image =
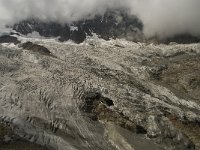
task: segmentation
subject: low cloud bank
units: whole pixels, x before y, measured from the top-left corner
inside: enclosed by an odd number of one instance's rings
[[[62,23],[69,23],[75,21],[93,17],[98,14],[102,15],[109,9],[123,9],[129,13],[137,16],[141,20],[144,25],[143,33],[148,37],[155,36],[162,38],[173,36],[179,34],[188,33],[195,36],[200,36],[200,1],[198,0],[137,0],[39,0],[0,0],[0,25],[2,26],[15,23],[22,20],[30,18],[37,18],[46,21],[54,21]]]

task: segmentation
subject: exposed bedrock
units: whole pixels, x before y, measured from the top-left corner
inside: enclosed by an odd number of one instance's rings
[[[9,35],[2,35],[4,36],[0,36],[0,43],[10,43],[19,44],[20,42],[17,38]]]
[[[24,35],[30,34],[34,32],[38,32],[40,36],[47,37],[57,37],[60,42],[71,40],[77,43],[81,43],[85,40],[87,36],[92,36],[92,34],[97,34],[99,38],[105,39],[106,40],[119,38],[117,39],[125,39],[129,41],[137,42],[158,43],[163,43],[168,44],[172,42],[189,44],[187,43],[195,43],[200,42],[200,37],[191,35],[187,33],[181,33],[177,35],[173,35],[172,37],[166,37],[162,38],[155,35],[152,37],[146,37],[143,33],[143,23],[135,16],[130,14],[123,10],[109,10],[103,15],[97,15],[92,18],[64,24],[49,21],[47,22],[39,20],[35,18],[24,20],[19,22],[11,27],[16,31]]]
[[[142,31],[143,26],[139,19],[135,16],[131,15],[128,15],[125,11],[121,10],[111,10],[106,12],[102,17],[98,15],[91,19],[82,20],[68,24],[61,24],[53,22],[46,22],[35,19],[31,19],[19,22],[20,23],[13,25],[13,29],[22,34],[26,35],[35,31],[39,33],[41,36],[48,37],[59,37],[59,41],[63,42],[64,41],[71,40],[77,43],[82,43],[86,38],[86,36],[92,36],[93,33],[97,34],[99,37],[108,40],[111,38],[124,38],[131,41],[144,41],[144,36],[141,31]]]

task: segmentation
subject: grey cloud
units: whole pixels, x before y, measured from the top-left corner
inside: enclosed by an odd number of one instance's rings
[[[37,18],[41,19],[45,21],[56,21],[62,23],[67,23],[85,18],[91,18],[97,14],[103,14],[108,8],[115,9],[122,8],[135,15],[143,22],[144,26],[144,34],[148,37],[154,36],[156,35],[160,37],[166,37],[176,35],[174,34],[188,33],[199,36],[200,34],[200,0],[0,0],[0,19],[1,25],[12,24],[16,22],[30,17]]]

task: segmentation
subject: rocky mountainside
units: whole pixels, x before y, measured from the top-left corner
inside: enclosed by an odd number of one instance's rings
[[[60,37],[59,40],[62,41],[72,40],[76,42],[76,43],[80,43],[84,41],[86,38],[86,36],[92,36],[93,33],[96,33],[99,37],[104,39],[107,40],[111,38],[124,38],[133,41],[143,41],[144,37],[141,31],[142,31],[143,26],[141,22],[134,16],[130,15],[123,11],[115,10],[117,11],[106,11],[108,12],[104,14],[106,15],[100,16],[98,15],[91,19],[83,20],[82,20],[68,24],[61,24],[54,22],[46,22],[35,19],[26,20],[18,23],[13,26],[13,29],[22,34],[26,35],[35,31],[38,32],[41,36],[48,37]]]
[[[135,43],[122,40],[113,40],[107,41],[94,37],[88,38],[81,44],[76,44],[68,42],[62,43],[48,39],[36,39],[17,36],[17,40],[21,44],[16,45],[3,41],[0,47],[0,136],[0,149],[37,149],[41,150],[45,149],[72,150],[126,150],[192,150],[200,148],[200,92],[200,44],[190,44],[186,45],[182,44],[161,45]]]
[[[13,29],[19,33],[25,35],[29,34],[33,32],[39,32],[40,36],[49,37],[58,37],[59,41],[62,42],[66,41],[71,40],[77,43],[81,43],[85,40],[87,36],[92,36],[92,34],[97,34],[101,38],[106,40],[119,38],[134,42],[161,43],[169,44],[170,42],[174,42],[182,44],[195,43],[200,42],[200,37],[196,37],[185,33],[171,37],[165,38],[160,39],[159,37],[155,37],[147,38],[143,33],[143,23],[135,16],[130,14],[125,11],[121,10],[109,10],[102,16],[97,14],[94,18],[77,21],[67,24],[61,24],[57,22],[47,22],[36,19],[35,18],[22,21],[12,26]]]

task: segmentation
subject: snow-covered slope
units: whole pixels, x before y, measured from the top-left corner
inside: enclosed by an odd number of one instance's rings
[[[35,149],[84,150],[92,149],[103,150],[115,149],[122,150],[142,150],[169,149],[173,150],[196,149],[200,146],[199,127],[200,118],[199,87],[200,78],[199,73],[200,68],[199,64],[200,44],[192,44],[186,45],[182,44],[160,45],[130,42],[122,39],[106,41],[93,35],[80,44],[76,44],[70,41],[61,43],[54,39],[29,38],[20,36],[16,36],[21,43],[17,45],[11,44],[0,44],[0,118],[1,128],[6,129],[0,138],[3,148],[6,149],[11,145],[15,145],[17,140],[24,144],[33,144],[31,149]],[[43,48],[47,48],[50,53],[44,53]]]

